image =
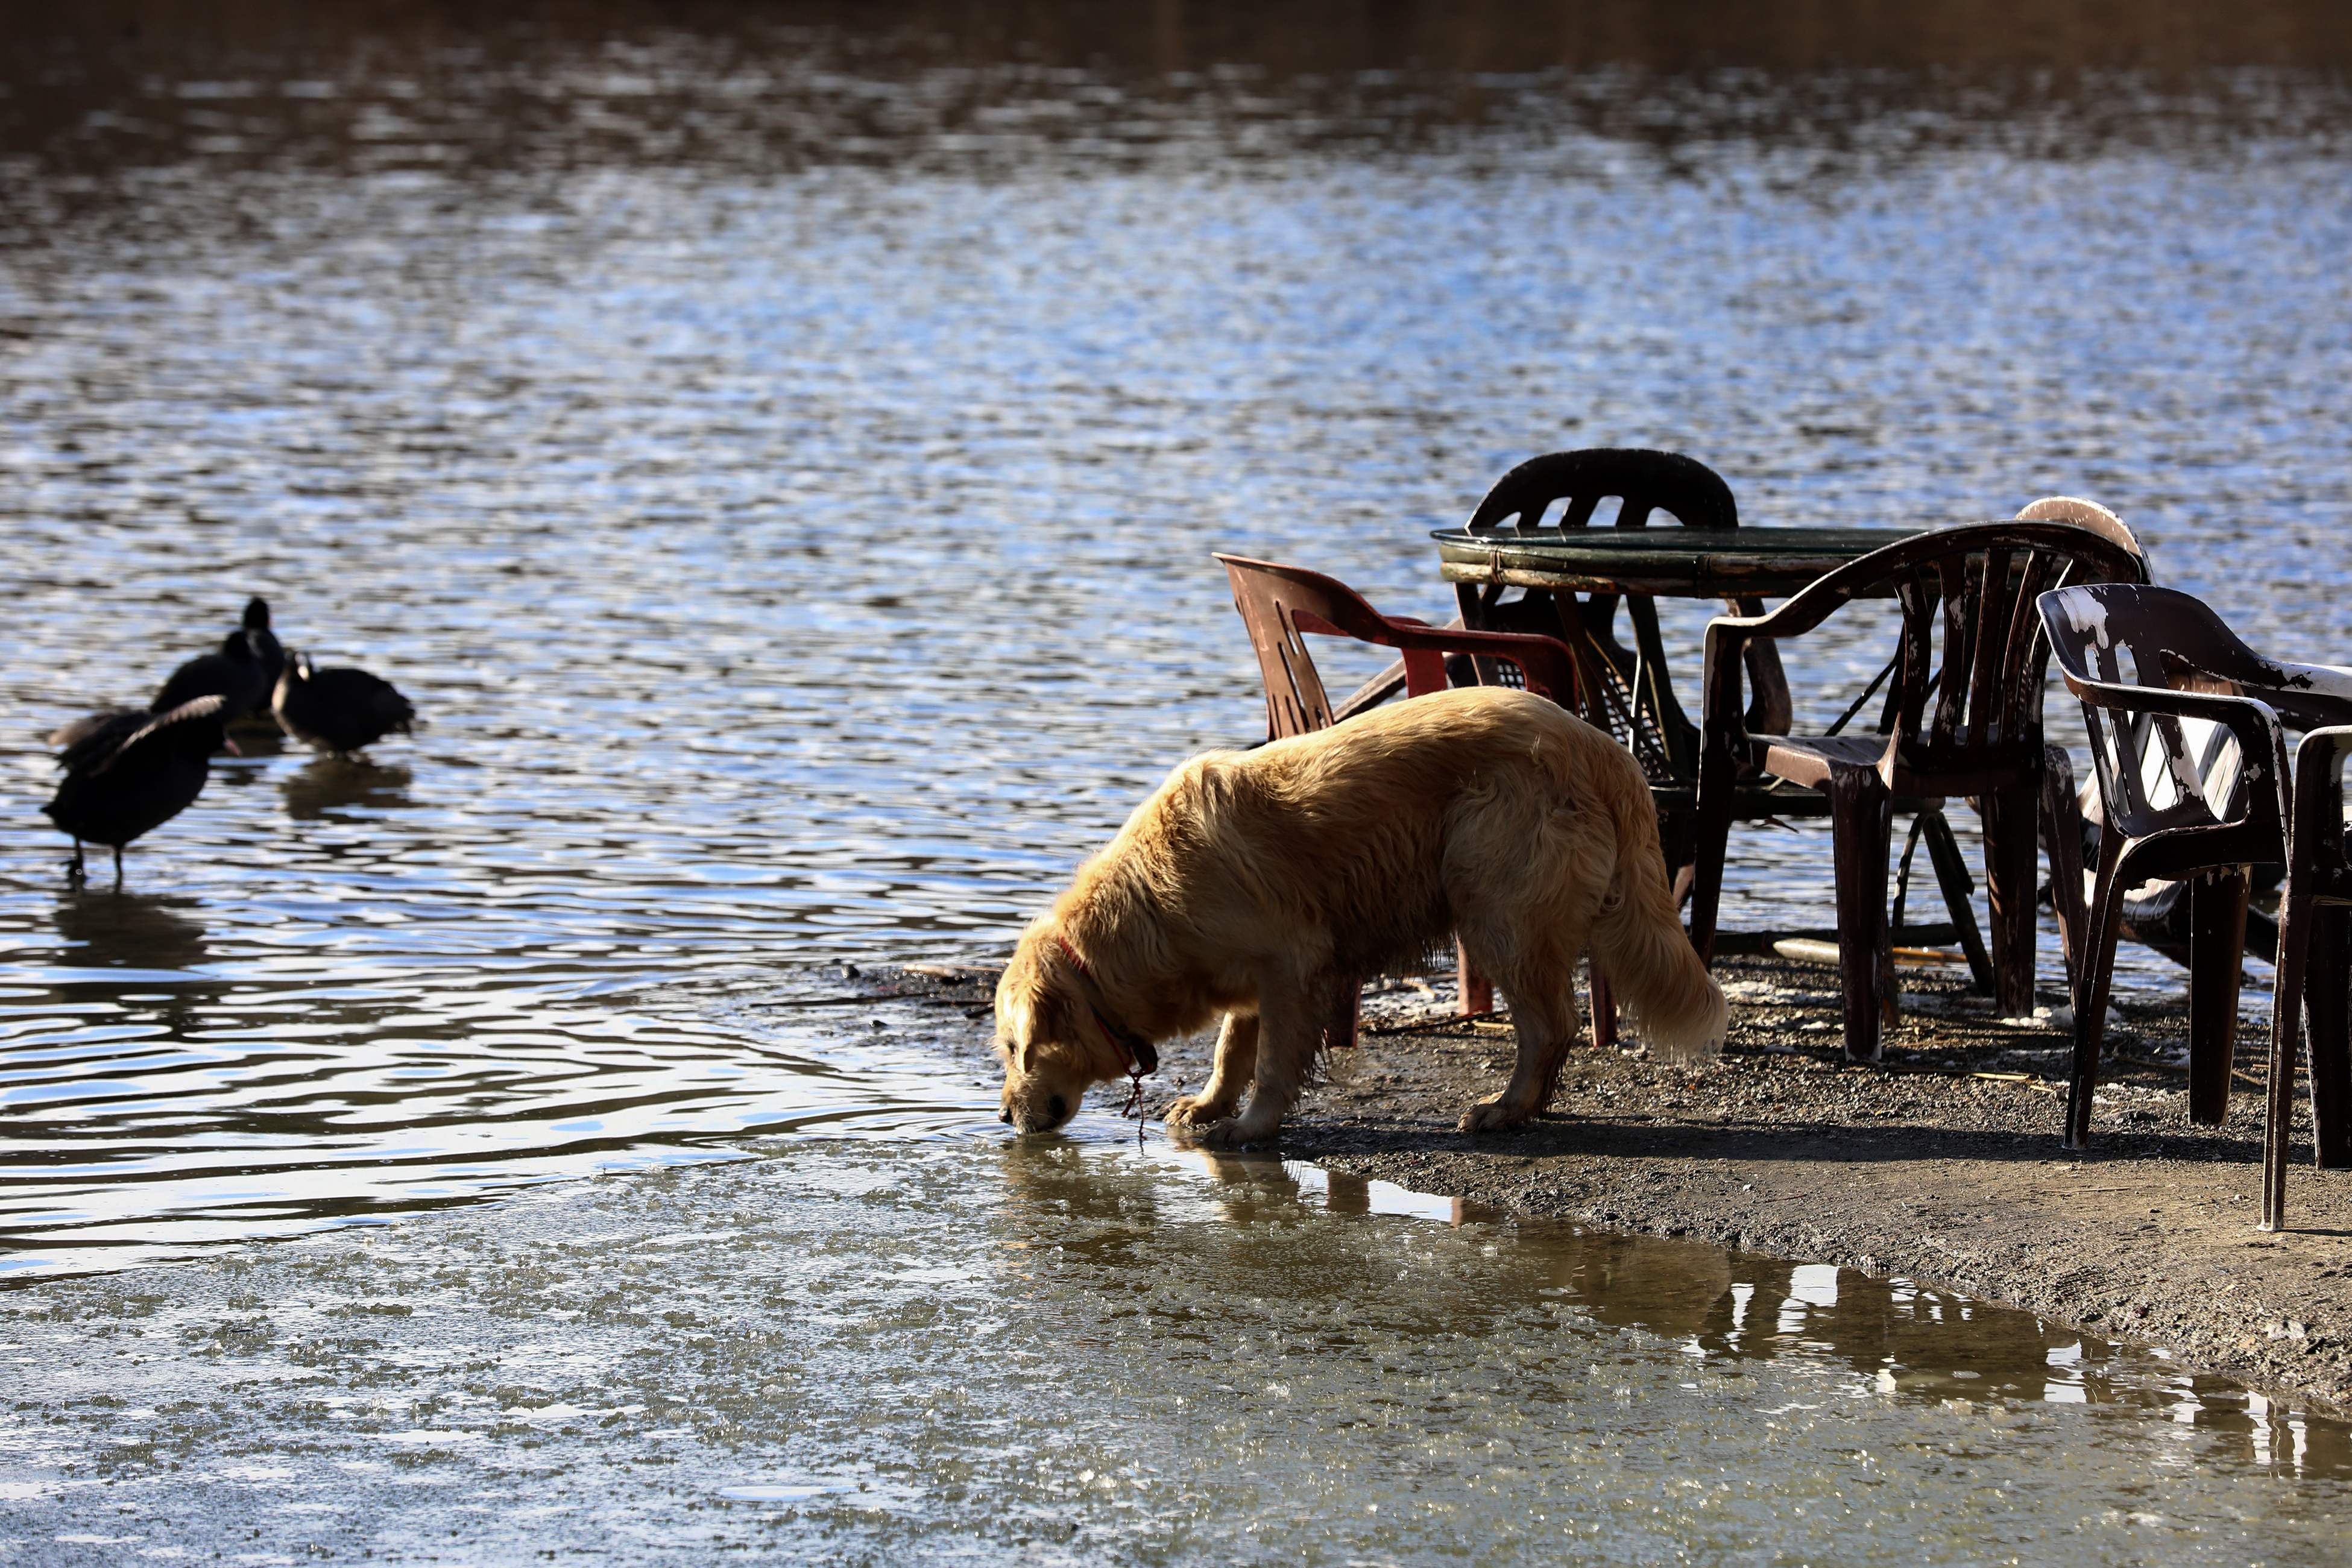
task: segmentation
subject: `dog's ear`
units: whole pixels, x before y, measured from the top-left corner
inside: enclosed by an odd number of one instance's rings
[[[1070,1039],[1071,1002],[1049,968],[1036,964],[1017,964],[1008,969],[1001,980],[996,1001],[999,1043],[1016,1070],[1028,1071],[1031,1055],[1040,1043]]]

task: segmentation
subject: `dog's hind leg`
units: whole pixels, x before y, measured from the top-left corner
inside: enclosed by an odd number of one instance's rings
[[[1263,987],[1259,1003],[1257,1049],[1249,1101],[1239,1115],[1200,1130],[1202,1142],[1217,1147],[1235,1148],[1271,1141],[1304,1088],[1321,1042],[1331,1009],[1332,982],[1311,986],[1287,981]]]
[[[1514,1071],[1504,1092],[1470,1105],[1459,1121],[1460,1131],[1474,1133],[1518,1126],[1548,1106],[1579,1025],[1573,975],[1607,892],[1608,855],[1595,852],[1580,833],[1549,823],[1526,847],[1527,852],[1510,874],[1493,877],[1481,898],[1455,897],[1464,950],[1507,995],[1518,1046]]]
[[[1167,1124],[1178,1128],[1202,1127],[1232,1117],[1256,1070],[1260,1023],[1255,1013],[1232,1012],[1226,1016],[1217,1041],[1211,1077],[1199,1094],[1178,1097],[1166,1114]]]
[[[1526,976],[1517,986],[1506,985],[1518,1048],[1513,1073],[1504,1092],[1472,1104],[1460,1118],[1459,1130],[1468,1133],[1504,1129],[1521,1124],[1546,1108],[1554,1092],[1569,1049],[1578,1034],[1579,1016],[1572,987],[1573,961],[1562,961],[1554,971],[1559,979]]]

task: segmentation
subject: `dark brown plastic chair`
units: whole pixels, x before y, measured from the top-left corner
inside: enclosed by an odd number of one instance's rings
[[[2248,869],[2260,862],[2284,862],[2265,1147],[2264,1228],[2283,1226],[2284,1169],[2301,1014],[2310,1012],[2315,1155],[2321,1166],[2352,1166],[2352,1051],[2347,1051],[2346,904],[2352,903],[2352,872],[2346,871],[2341,775],[2352,732],[2352,672],[2271,662],[2251,650],[2205,605],[2189,595],[2139,584],[2079,586],[2043,594],[2038,610],[2069,689],[2083,702],[2105,818],[2075,1009],[2075,1061],[2066,1123],[2067,1147],[2086,1146],[2125,891],[2147,880],[2199,877],[2191,885],[2189,1114],[2208,1125],[2226,1120],[2244,936]],[[2187,733],[2189,725],[2212,725],[2235,743],[2214,751]],[[2290,790],[2285,728],[2306,728]]]
[[[1698,737],[1676,698],[1653,597],[1639,593],[1580,595],[1528,590],[1512,601],[1498,585],[1460,584],[1456,590],[1465,625],[1553,634],[1579,653],[1582,716],[1633,750],[1650,780],[1670,875],[1679,902],[1692,895]],[[1465,526],[1469,532],[1516,538],[1541,538],[1591,526],[1604,500],[1618,500],[1613,527],[1648,528],[1668,516],[1684,529],[1732,530],[1739,522],[1730,487],[1711,468],[1684,455],[1644,449],[1593,448],[1545,455],[1516,466],[1494,486]],[[1964,862],[1940,810],[1917,814],[1918,833],[1904,856],[1906,888],[1912,852],[1923,836],[1953,925],[1980,987],[1991,988],[1990,963],[1974,923]],[[1791,699],[1777,650],[1770,642],[1758,642],[1746,651],[1750,728],[1764,733],[1789,727]],[[1736,821],[1826,816],[1829,802],[1814,792],[1757,777],[1741,780],[1733,798]],[[1743,616],[1762,613],[1762,599],[1736,596],[1726,606]],[[1621,609],[1632,629],[1633,647],[1619,642],[1614,624]]]
[[[1999,1004],[2011,1015],[2031,1012],[2033,993],[2034,860],[2049,759],[2042,734],[2042,690],[2049,653],[2033,601],[2044,590],[2083,580],[2138,580],[2144,569],[2138,555],[2100,534],[2067,523],[2004,522],[1944,529],[1902,540],[1822,576],[1768,615],[1717,618],[1707,629],[1691,936],[1702,955],[1710,957],[1735,797],[1742,779],[1764,774],[1827,796],[1833,841],[1845,1049],[1850,1060],[1876,1061],[1885,1016],[1895,998],[1887,900],[1888,849],[1894,810],[1927,809],[1954,796],[1976,799],[1984,820],[1994,988]],[[1741,709],[1740,670],[1754,642],[1808,633],[1854,598],[1892,593],[1900,607],[1901,634],[1877,734],[1759,734]]]
[[[1462,583],[1455,590],[1465,626],[1551,635],[1576,649],[1581,678],[1582,716],[1628,746],[1641,761],[1658,795],[1670,868],[1688,862],[1681,849],[1696,768],[1699,736],[1676,698],[1654,600],[1649,594],[1571,594],[1529,590],[1508,601],[1501,585]],[[1517,465],[1495,484],[1465,525],[1471,534],[1536,539],[1589,527],[1603,500],[1617,499],[1614,528],[1645,528],[1665,515],[1685,528],[1729,530],[1738,527],[1737,504],[1726,481],[1706,465],[1683,455],[1645,449],[1591,448],[1543,455]],[[1776,652],[1769,643],[1756,647],[1748,673],[1759,728],[1784,728],[1790,705]],[[1616,636],[1615,621],[1622,607],[1635,640],[1629,648]],[[1743,615],[1761,612],[1761,600],[1734,599],[1727,605]]]
[[[1409,698],[1448,689],[1448,657],[1464,655],[1463,671],[1476,681],[1475,662],[1500,662],[1512,667],[1525,689],[1573,709],[1579,668],[1571,651],[1550,637],[1431,626],[1416,620],[1384,616],[1343,582],[1305,569],[1221,553],[1214,558],[1226,568],[1237,609],[1249,632],[1265,689],[1269,740],[1327,728],[1339,719],[1303,637],[1309,635],[1337,636],[1401,650]],[[1492,988],[1457,954],[1461,1012],[1480,1013],[1492,1009]],[[1596,974],[1592,1027],[1597,1044],[1614,1042],[1614,1018],[1603,980]],[[1351,989],[1347,1016],[1326,1025],[1330,1044],[1353,1044],[1356,1030],[1355,994]]]

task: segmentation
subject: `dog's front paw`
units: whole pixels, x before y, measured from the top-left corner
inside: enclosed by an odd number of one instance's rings
[[[1178,1097],[1169,1107],[1164,1119],[1170,1128],[1181,1131],[1204,1127],[1224,1120],[1232,1114],[1230,1108],[1221,1109],[1213,1105],[1202,1096],[1185,1095]]]
[[[1219,1122],[1195,1131],[1194,1139],[1204,1146],[1223,1150],[1237,1150],[1273,1144],[1278,1136],[1279,1124],[1259,1125],[1244,1116]]]
[[[1473,1104],[1463,1114],[1458,1123],[1458,1130],[1465,1134],[1505,1130],[1524,1124],[1531,1116],[1532,1111],[1508,1106],[1503,1095],[1498,1094]]]

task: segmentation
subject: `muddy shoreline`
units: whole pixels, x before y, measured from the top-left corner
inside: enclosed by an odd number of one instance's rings
[[[1731,1035],[1722,1060],[1693,1070],[1652,1063],[1639,1051],[1574,1051],[1551,1112],[1522,1130],[1472,1138],[1454,1130],[1463,1106],[1501,1086],[1516,1043],[1507,1022],[1454,1022],[1447,988],[1409,982],[1368,997],[1361,1046],[1335,1055],[1282,1136],[1283,1155],[1535,1216],[1708,1242],[1794,1260],[1837,1264],[1961,1291],[2106,1337],[2160,1348],[2183,1366],[2349,1411],[2352,1397],[2352,1171],[2292,1170],[2288,1234],[2258,1232],[2263,1029],[2244,1030],[2228,1124],[2200,1128],[2187,1119],[2185,1020],[2175,1008],[2126,1008],[2087,1155],[2059,1148],[2069,1037],[2055,1022],[2002,1021],[1956,977],[1906,975],[1903,1013],[1879,1070],[1843,1064],[1837,1038],[1834,972],[1778,960],[1727,959],[1718,967],[1733,1003]],[[932,992],[979,1011],[990,977],[968,972],[865,976],[878,989]],[[1207,1075],[1207,1040],[1166,1047],[1152,1112]]]

